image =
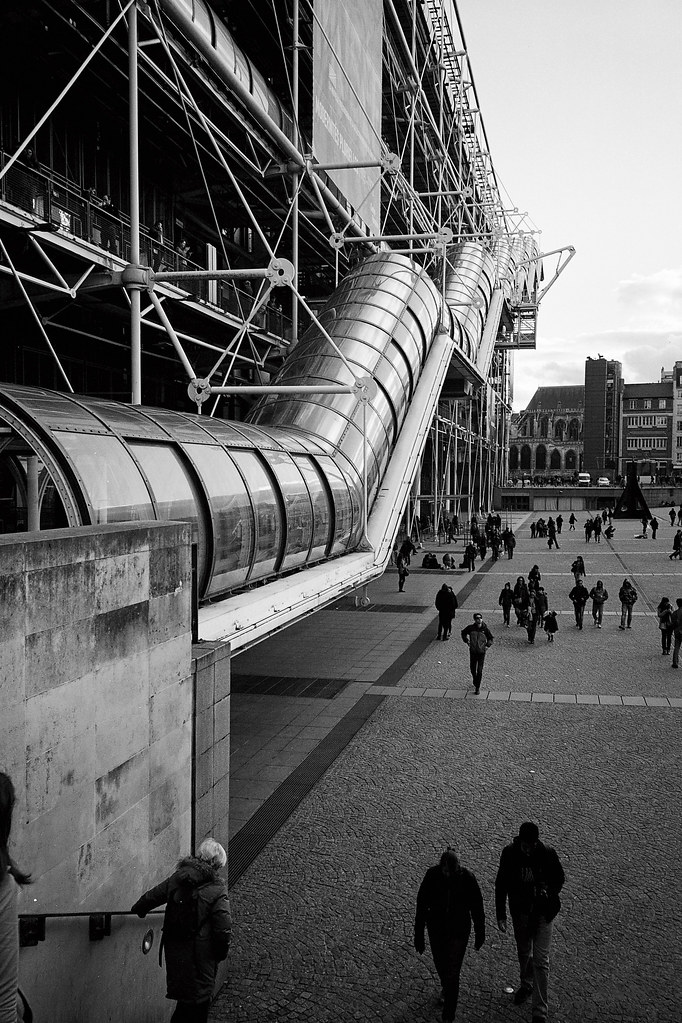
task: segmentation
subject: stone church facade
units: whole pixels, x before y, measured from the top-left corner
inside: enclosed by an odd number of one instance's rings
[[[581,470],[583,459],[584,385],[572,386],[539,387],[525,410],[512,416],[510,435],[509,460],[509,473],[511,477],[523,474],[547,477],[566,477]]]

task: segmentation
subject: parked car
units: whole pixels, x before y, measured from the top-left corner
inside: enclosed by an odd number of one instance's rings
[[[579,472],[578,475],[578,486],[591,486],[591,478],[589,473],[585,472]]]
[[[611,481],[606,477],[603,476],[598,478],[597,483],[597,487],[606,487],[611,486]]]

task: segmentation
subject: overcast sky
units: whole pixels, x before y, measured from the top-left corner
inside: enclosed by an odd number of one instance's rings
[[[539,312],[537,351],[515,355],[514,409],[524,409],[538,386],[583,384],[585,357],[599,355],[621,361],[626,382],[658,381],[662,365],[669,369],[682,354],[682,4],[677,0],[528,0],[456,0],[497,176],[517,208],[530,213],[544,252],[568,244],[576,246],[576,256],[543,301]]]

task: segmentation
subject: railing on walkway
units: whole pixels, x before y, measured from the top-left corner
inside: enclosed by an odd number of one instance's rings
[[[130,226],[128,218],[104,202],[91,191],[85,193],[71,182],[57,175],[17,161],[0,182],[0,200],[31,214],[56,230],[90,242],[106,252],[127,261],[130,257]],[[182,288],[201,301],[239,317],[246,317],[255,300],[253,292],[227,281],[201,281],[184,281]],[[195,262],[154,232],[142,228],[141,259],[155,270],[204,270],[208,268]],[[253,326],[281,338],[291,337],[291,321],[278,306],[269,303],[254,317]],[[7,153],[1,153],[2,162],[7,158]]]
[[[35,947],[42,941],[46,941],[46,920],[51,919],[65,920],[70,919],[88,919],[88,926],[89,942],[100,941],[111,934],[111,925],[112,917],[137,917],[137,914],[127,911],[108,911],[106,912],[79,912],[24,914],[19,914],[19,942],[21,947]],[[143,938],[141,952],[146,955],[152,948],[154,937],[152,928],[148,928]],[[146,916],[162,916],[164,910],[150,911]]]

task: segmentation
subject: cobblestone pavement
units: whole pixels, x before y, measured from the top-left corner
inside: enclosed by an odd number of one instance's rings
[[[431,643],[398,683],[421,690],[438,688],[439,695],[387,697],[234,887],[231,896],[235,928],[228,980],[212,1007],[211,1020],[238,1023],[312,1021],[423,1023],[440,1019],[437,982],[429,953],[418,957],[411,940],[416,891],[424,872],[449,842],[478,877],[485,897],[488,937],[479,954],[470,946],[463,968],[458,1023],[530,1021],[530,1006],[514,1007],[503,988],[517,983],[514,941],[494,927],[493,883],[500,851],[526,817],[539,821],[542,836],[557,848],[567,872],[562,911],[555,924],[550,983],[551,1023],[681,1023],[682,975],[680,968],[682,845],[680,838],[682,707],[491,699],[443,697],[468,686],[468,655],[458,636],[474,609],[482,609],[497,640],[486,658],[483,686],[494,692],[664,697],[675,702],[682,696],[682,672],[670,671],[670,658],[662,656],[653,610],[661,595],[682,596],[682,565],[668,560],[669,528],[663,526],[656,542],[637,540],[620,524],[614,545],[586,543],[581,532],[561,534],[559,551],[550,551],[521,528],[515,559],[485,565],[456,620],[450,643]],[[541,633],[532,647],[520,628],[503,629],[497,599],[503,583],[539,564],[552,607],[560,611],[560,631],[553,645]],[[585,558],[589,586],[602,577],[611,596],[603,629],[574,629],[566,595],[571,586],[570,563],[578,552]],[[618,631],[617,590],[627,574],[641,593],[631,631]],[[431,624],[429,605],[442,577],[436,572],[424,589],[424,624]],[[412,604],[423,585],[413,572],[406,597]]]

